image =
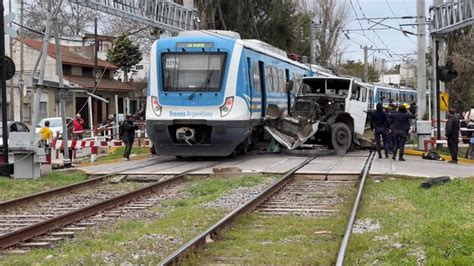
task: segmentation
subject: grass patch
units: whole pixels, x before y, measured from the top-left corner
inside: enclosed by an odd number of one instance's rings
[[[378,183],[371,179],[367,183],[365,192],[358,215],[359,219],[373,219],[379,222],[381,226],[380,231],[368,233],[352,235],[346,258],[347,265],[388,264],[414,265],[418,263],[425,263],[429,265],[470,265],[474,259],[474,210],[473,206],[474,198],[474,182],[470,180],[454,180],[442,186],[437,186],[427,190],[419,188],[422,179],[408,180],[404,179],[386,180]]]
[[[24,255],[6,255],[0,258],[0,265],[35,265],[39,264],[56,265],[148,265],[156,265],[180,246],[223,217],[227,212],[222,210],[207,208],[198,208],[199,204],[216,198],[228,191],[238,186],[251,186],[260,183],[265,178],[260,176],[251,176],[228,180],[212,179],[203,180],[198,178],[186,178],[188,185],[186,189],[187,198],[182,200],[168,200],[162,202],[163,207],[156,207],[153,211],[163,214],[161,218],[144,220],[128,220],[104,226],[99,230],[94,228],[76,234],[73,239],[61,242],[55,249],[36,249]]]
[[[123,158],[123,154],[125,149],[125,147],[120,147],[106,155],[98,158],[97,161],[107,161],[119,159]],[[148,147],[133,147],[132,150],[131,154],[136,154],[137,156],[148,155],[150,154],[150,148]]]
[[[339,244],[342,239],[352,201],[355,195],[355,189],[351,189],[344,203],[338,206],[339,212],[327,217],[304,217],[293,215],[271,216],[254,213],[247,214],[237,219],[233,226],[222,233],[218,241],[209,244],[188,258],[182,265],[295,265],[335,265]]]
[[[80,233],[70,242],[63,241],[53,249],[36,249],[24,255],[8,255],[0,259],[0,265],[36,265],[40,264],[55,265],[119,265],[123,264],[130,265],[158,265],[159,262],[185,242],[189,240],[210,225],[218,220],[224,213],[214,209],[188,207],[171,210],[167,208],[156,210],[167,214],[162,218],[156,220],[124,221],[102,228],[102,230],[92,229]]]
[[[192,255],[184,265],[196,265],[219,264],[222,260],[228,265],[314,265],[317,261],[317,265],[334,265],[338,248],[345,227],[346,215],[340,215],[329,218],[317,218],[301,217],[290,215],[271,217],[267,217],[255,213],[251,213],[238,219],[232,229],[224,233],[221,240],[210,244],[197,253]],[[324,234],[316,234],[317,231],[331,231]]]
[[[66,172],[53,172],[49,174],[38,179],[15,179],[4,177],[0,177],[0,201],[3,201],[27,195],[51,189],[58,187],[64,186],[86,180],[87,176],[83,173],[78,171],[68,171]]]

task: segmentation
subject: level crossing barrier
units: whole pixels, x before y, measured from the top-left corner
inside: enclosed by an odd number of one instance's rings
[[[118,131],[119,126],[101,126],[92,130],[72,131],[72,140],[68,140],[68,149],[70,153],[70,159],[76,159],[78,150],[90,149],[91,162],[95,162],[99,154],[99,149],[101,148],[120,147],[124,145],[118,134],[119,130]],[[151,142],[147,137],[146,129],[143,122],[134,123],[140,127],[135,133],[135,145],[139,147],[151,147]],[[60,136],[58,136],[51,141],[51,149],[56,152],[56,158],[59,158],[59,153],[64,151],[64,142]]]

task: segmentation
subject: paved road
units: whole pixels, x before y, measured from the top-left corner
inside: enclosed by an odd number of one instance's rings
[[[209,165],[216,162],[220,162],[219,164],[193,173],[193,174],[206,175],[212,174],[215,167],[237,167],[244,173],[282,174],[296,166],[306,159],[303,157],[299,157],[287,155],[269,154],[262,155],[251,155],[241,156],[235,159],[219,158],[213,158],[209,160],[175,160],[159,163],[162,159],[155,158],[129,161],[103,165],[98,165],[79,168],[89,173],[100,174],[106,174],[123,170],[130,168],[135,168],[123,173],[133,175],[166,175],[175,174],[195,168]],[[370,175],[399,175],[419,177],[434,177],[446,175],[453,177],[465,177],[474,176],[474,165],[461,164],[455,165],[440,161],[434,161],[424,160],[419,157],[413,156],[406,156],[407,161],[403,162],[386,159],[375,159],[374,163],[370,171]],[[317,175],[323,177],[337,176],[341,177],[346,176],[358,176],[361,172],[363,166],[369,155],[368,151],[358,151],[349,153],[343,156],[336,156],[318,157],[297,172],[297,174],[304,175]]]
[[[469,177],[474,176],[474,164],[451,164],[446,161],[441,161],[425,160],[417,156],[405,156],[406,162],[396,161],[389,159],[376,159],[373,164],[370,173],[372,175],[400,175],[409,176],[432,177],[446,176],[455,177]]]

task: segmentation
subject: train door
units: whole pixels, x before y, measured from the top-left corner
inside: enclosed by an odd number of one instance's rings
[[[291,95],[292,91],[287,91],[287,88],[286,83],[287,85],[290,80],[290,74],[289,69],[285,69],[285,84],[284,89],[286,93],[287,97],[287,111],[289,115],[291,111]]]
[[[346,109],[354,120],[354,127],[355,133],[363,135],[367,118],[367,88],[360,85],[354,82],[352,85],[350,97],[348,104],[347,109]]]
[[[255,103],[255,99],[260,97],[257,95],[259,82],[258,80],[258,76],[259,75],[255,76],[255,69],[258,69],[258,65],[254,62],[252,62],[251,58],[247,57],[248,79],[249,100],[249,104],[251,119],[258,118],[256,112],[257,104]]]
[[[266,91],[265,70],[265,65],[263,61],[258,61],[258,71],[260,83],[260,88],[261,88],[260,92],[261,96],[261,107],[260,105],[261,110],[261,114],[262,118],[265,116],[267,103],[266,99],[267,99],[266,95]]]
[[[369,92],[368,99],[368,110],[370,111],[375,109],[374,102],[374,90],[372,87],[370,90],[369,88],[368,94]]]

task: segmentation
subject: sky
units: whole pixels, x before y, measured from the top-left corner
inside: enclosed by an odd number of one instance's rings
[[[363,29],[367,29],[375,24],[362,20],[357,21],[356,18],[364,18],[362,17],[372,18],[389,17],[416,16],[416,0],[346,0],[349,8],[350,17],[349,22],[343,29],[355,29],[359,31],[349,31],[348,36],[350,40],[345,36],[341,36],[343,41],[341,46],[345,52],[342,57],[342,61],[350,60],[363,61],[363,50],[359,46],[367,46],[378,49],[388,49],[385,51],[368,52],[381,60],[383,58],[387,60],[387,65],[392,65],[400,63],[400,61],[390,61],[393,60],[399,60],[403,58],[394,54],[402,54],[413,53],[408,56],[416,60],[417,36],[411,35],[406,36],[400,31],[393,29],[388,30],[366,31],[360,31],[362,25]],[[387,19],[383,23],[398,29],[400,28],[399,24],[412,24],[416,23],[416,19]],[[432,4],[432,0],[425,1],[425,16],[429,18],[429,8]],[[417,26],[403,26],[403,29],[410,32],[417,33]],[[426,42],[428,46],[429,41],[427,34]],[[380,26],[374,26],[374,28],[384,28]],[[428,25],[425,26],[428,34]],[[368,60],[372,60],[371,56]],[[390,53],[392,57],[387,54]]]
[[[341,35],[342,42],[339,50],[343,52],[342,59],[343,63],[347,60],[363,61],[363,49],[360,48],[365,45],[377,49],[388,49],[384,51],[369,52],[369,54],[375,56],[380,63],[383,58],[387,60],[387,67],[392,66],[401,62],[402,56],[395,54],[401,54],[412,53],[412,55],[405,55],[416,60],[416,36],[412,35],[405,36],[402,32],[393,29],[385,30],[377,30],[376,33],[372,30],[360,31],[361,27],[367,29],[374,24],[363,20],[356,20],[356,18],[363,18],[364,16],[369,18],[380,17],[389,17],[416,16],[416,4],[417,0],[339,0],[345,1],[349,10],[349,16],[348,24],[343,28],[347,30],[358,30],[346,32],[348,35]],[[416,23],[415,19],[389,19],[382,22],[395,28],[400,28],[399,24],[411,24]],[[425,16],[428,16],[429,6],[433,5],[433,0],[425,0]],[[403,26],[404,30],[412,32],[416,34],[416,26]],[[4,1],[6,15],[8,12],[8,1]],[[16,10],[16,0],[11,0],[13,9]],[[428,37],[425,43],[429,44]],[[376,26],[373,28],[381,28],[381,26]],[[373,60],[372,56],[368,60]],[[392,57],[387,54],[390,53]]]

